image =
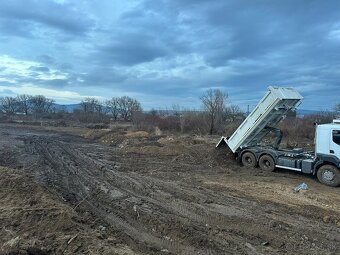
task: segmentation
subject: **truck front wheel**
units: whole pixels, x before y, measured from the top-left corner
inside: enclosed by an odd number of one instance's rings
[[[330,186],[335,187],[340,185],[340,174],[339,169],[332,165],[322,165],[317,172],[317,177],[320,182],[326,185]]]
[[[246,152],[242,155],[241,160],[243,165],[247,167],[255,167],[256,165],[256,158],[254,154],[250,152]]]
[[[275,163],[273,158],[269,155],[264,155],[260,157],[259,161],[259,165],[262,170],[267,171],[274,171],[275,167]]]

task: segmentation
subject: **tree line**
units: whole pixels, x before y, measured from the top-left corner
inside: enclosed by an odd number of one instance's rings
[[[126,96],[120,97],[113,97],[110,99],[102,102],[98,99],[94,97],[88,97],[82,100],[80,104],[80,108],[75,111],[79,111],[89,118],[94,118],[99,115],[109,115],[114,120],[122,120],[127,121],[131,120],[134,114],[138,112],[142,112],[142,108],[140,102],[133,98]]]
[[[163,115],[160,111],[152,110],[149,112],[143,112],[141,104],[138,100],[127,96],[115,97],[105,101],[101,101],[95,97],[87,97],[82,100],[77,108],[71,113],[59,105],[55,104],[55,101],[42,95],[37,95],[33,96],[24,94],[13,97],[9,96],[4,97],[0,97],[0,111],[6,114],[7,116],[20,115],[32,116],[36,118],[46,117],[71,119],[89,123],[106,122],[110,119],[116,120],[132,121],[139,126],[142,122],[148,126],[151,122],[157,125],[162,125],[164,129],[176,127],[177,129],[192,128],[191,126],[203,126],[208,129],[210,134],[214,133],[219,130],[227,118],[234,120],[238,117],[242,116],[243,114],[239,107],[235,105],[227,106],[228,95],[220,90],[207,90],[200,98],[203,105],[203,111],[195,111],[181,110],[179,106],[174,107],[173,111]]]
[[[82,100],[78,108],[73,111],[74,115],[82,115],[82,118],[89,120],[98,120],[98,116],[102,116],[110,115],[115,121],[120,119],[126,121],[130,120],[135,112],[141,112],[142,108],[140,102],[133,98],[127,96],[113,97],[110,100],[102,101],[94,97],[87,97]],[[36,117],[40,117],[55,113],[66,112],[65,108],[58,106],[53,99],[48,98],[42,95],[35,95],[35,96],[23,94],[14,97],[8,96],[4,97],[0,97],[0,111],[9,116],[16,115],[33,115]]]
[[[38,114],[48,113],[53,112],[53,108],[55,101],[46,97],[42,95],[37,95],[33,96],[24,94],[13,97],[8,96],[4,97],[0,97],[0,110],[8,115],[12,115],[20,113],[26,115],[33,114],[37,115]]]

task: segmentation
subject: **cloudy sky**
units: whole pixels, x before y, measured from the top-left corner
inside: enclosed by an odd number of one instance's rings
[[[279,1],[271,0],[102,0],[0,0],[0,96],[20,94],[40,94],[53,98],[60,103],[75,103],[87,96],[97,96],[101,99],[117,96],[127,95],[138,99],[146,109],[171,107],[174,103],[189,108],[200,107],[199,96],[208,88],[218,88],[227,92],[230,101],[244,109],[249,105],[253,107],[263,95],[269,85],[294,86],[305,98],[300,108],[320,110],[332,109],[335,104],[340,102],[340,1],[290,0]]]

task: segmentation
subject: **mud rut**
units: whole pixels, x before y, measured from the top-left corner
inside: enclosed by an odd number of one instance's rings
[[[74,206],[75,210],[84,215],[90,214],[95,223],[106,226],[108,235],[114,235],[137,252],[145,254],[256,254],[270,253],[272,254],[289,253],[301,254],[338,253],[339,229],[296,213],[292,212],[287,208],[277,204],[265,204],[250,199],[228,195],[228,192],[203,186],[191,176],[206,173],[205,159],[180,160],[174,161],[173,157],[148,156],[135,154],[125,154],[114,148],[90,142],[80,138],[67,135],[46,135],[26,134],[16,138],[22,142],[16,153],[20,156],[23,169],[31,171],[50,191],[56,193],[63,199]]]

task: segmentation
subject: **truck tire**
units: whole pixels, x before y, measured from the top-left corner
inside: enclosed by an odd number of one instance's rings
[[[317,177],[320,182],[326,185],[330,186],[335,187],[340,185],[340,171],[335,166],[331,165],[324,165],[320,167],[317,172]]]
[[[241,160],[243,165],[250,168],[251,167],[255,167],[257,162],[256,163],[256,158],[254,154],[250,152],[245,152],[242,156]]]
[[[267,171],[274,171],[275,167],[275,163],[273,158],[269,155],[264,155],[260,157],[259,161],[259,165],[262,170]]]

